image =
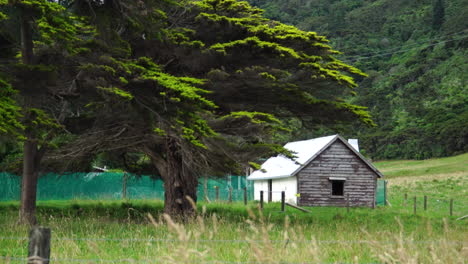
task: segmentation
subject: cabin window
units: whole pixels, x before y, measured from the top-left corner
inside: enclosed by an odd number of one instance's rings
[[[344,185],[345,181],[341,180],[331,180],[332,190],[332,196],[344,196]]]

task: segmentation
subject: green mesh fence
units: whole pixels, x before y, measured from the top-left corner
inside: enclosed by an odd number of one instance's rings
[[[78,173],[59,175],[50,173],[43,175],[39,178],[37,200],[59,200],[82,199],[121,199],[123,195],[123,173]],[[219,188],[219,200],[225,201],[229,200],[230,188],[233,201],[243,201],[244,197],[244,187],[247,187],[247,192],[248,200],[253,200],[254,197],[253,182],[247,181],[245,176],[239,176],[229,175],[222,178],[207,180],[206,196],[204,189],[204,178],[200,178],[197,194],[200,201],[206,197],[212,201],[216,200],[216,187]],[[138,177],[134,175],[127,175],[126,197],[130,199],[164,199],[164,193],[163,182],[159,179],[153,179],[149,176],[144,176]],[[21,178],[15,175],[7,173],[0,173],[0,201],[19,200],[20,192]],[[386,182],[379,179],[377,186],[377,205],[385,205]]]
[[[41,176],[38,181],[38,185],[37,200],[59,200],[82,199],[121,199],[123,195],[123,186],[124,180],[123,173],[93,173],[78,173],[59,175],[50,173]],[[245,176],[226,176],[219,179],[208,179],[207,184],[207,192],[206,196],[211,200],[216,200],[216,193],[215,186],[219,188],[219,200],[228,200],[229,196],[229,191],[232,187],[232,201],[243,201],[244,193],[243,187],[247,187],[248,200],[253,200],[253,183],[246,181]],[[128,175],[126,181],[126,197],[130,199],[164,199],[164,193],[163,182],[158,179],[153,179],[149,176],[144,176],[138,177],[134,175]],[[20,193],[21,178],[15,175],[7,173],[0,173],[0,201],[19,200]],[[201,178],[197,193],[201,201],[205,196],[203,178]]]
[[[386,197],[386,190],[387,192],[386,185],[386,181],[384,180],[378,180],[377,183],[377,191],[376,204],[379,205],[386,205],[385,201]]]

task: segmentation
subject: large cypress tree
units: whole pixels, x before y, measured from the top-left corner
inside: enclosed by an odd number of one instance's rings
[[[196,200],[196,190],[199,175],[208,173],[213,174],[241,169],[253,164],[248,162],[262,156],[285,151],[271,139],[275,134],[285,129],[280,120],[294,117],[309,125],[347,121],[359,119],[365,123],[373,124],[364,108],[346,102],[342,96],[352,93],[356,85],[351,76],[365,74],[333,57],[337,52],[330,47],[326,38],[313,32],[306,32],[262,17],[262,10],[251,7],[248,3],[231,0],[206,0],[202,1],[185,1],[177,6],[162,7],[153,12],[146,7],[158,4],[153,1],[140,1],[141,7],[127,10],[98,2],[91,6],[98,30],[98,38],[103,46],[97,46],[81,69],[83,77],[80,83],[82,97],[77,102],[83,117],[76,119],[75,132],[81,134],[79,139],[56,154],[55,158],[65,157],[84,158],[103,152],[120,153],[124,161],[130,152],[142,152],[165,182],[165,212],[174,215],[189,215],[193,209],[188,199]],[[113,5],[123,4],[123,1],[111,1]],[[142,22],[153,20],[159,23],[146,24]],[[128,162],[124,162],[129,170],[134,169]],[[87,12],[87,6],[80,12]]]

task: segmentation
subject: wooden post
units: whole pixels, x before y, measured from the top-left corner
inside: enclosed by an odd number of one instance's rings
[[[232,203],[232,192],[233,190],[231,186],[229,189],[229,193],[228,202],[231,203]]]
[[[284,212],[285,212],[285,191],[282,191],[281,194],[281,211]]]
[[[302,208],[296,205],[292,204],[286,202],[285,204],[288,206],[292,207],[303,212],[310,213],[312,212],[304,208]]]
[[[248,200],[247,193],[247,187],[242,188],[244,189],[244,205],[247,205]]]
[[[123,177],[122,192],[122,199],[126,199],[127,189],[127,174],[128,173],[124,172]]]
[[[350,197],[349,193],[347,193],[346,200],[347,213],[351,212],[350,211]]]
[[[387,206],[388,205],[387,200],[387,182],[385,179],[384,184],[384,206]]]
[[[451,199],[450,202],[450,216],[453,216],[453,199]]]
[[[268,182],[268,201],[269,203],[272,202],[272,194],[273,196],[272,192],[273,190],[272,179],[269,179]]]
[[[404,198],[404,207],[408,206],[407,205],[407,193],[405,193]]]
[[[209,198],[208,189],[208,177],[206,174],[204,177],[203,190],[204,188],[204,197],[205,201],[209,203],[211,202]]]
[[[427,209],[427,197],[425,194],[424,199],[424,211],[428,210]]]
[[[49,228],[39,227],[35,227],[30,231],[29,235],[28,258],[28,264],[49,264],[50,254],[50,249],[51,231]]]
[[[262,191],[264,190],[260,191],[260,209],[263,210],[264,204],[263,205],[264,201],[264,191]]]
[[[414,198],[414,206],[413,210],[414,214],[416,214],[417,204],[416,205],[417,200],[415,199],[417,199],[415,195]]]
[[[215,200],[218,201],[219,201],[219,187],[218,186],[214,186],[215,190],[215,198],[216,196]]]

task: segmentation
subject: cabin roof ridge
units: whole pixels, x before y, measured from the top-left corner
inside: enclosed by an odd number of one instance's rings
[[[280,155],[274,157],[270,157],[266,162],[262,164],[261,169],[255,171],[247,177],[248,180],[255,180],[276,179],[292,177],[296,176],[299,172],[305,168],[321,154],[333,144],[339,140],[341,142],[349,149],[375,173],[380,179],[384,175],[374,166],[360,153],[342,137],[337,134],[328,136],[304,140],[289,142],[283,146],[298,155],[293,159]]]

